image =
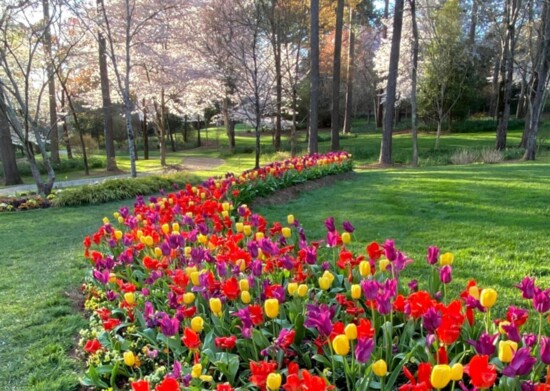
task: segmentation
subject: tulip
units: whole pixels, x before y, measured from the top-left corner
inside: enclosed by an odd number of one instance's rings
[[[183,295],[183,300],[185,304],[190,304],[194,302],[195,300],[195,294],[192,292],[188,292]]]
[[[390,265],[390,261],[386,258],[384,258],[379,261],[379,270],[383,272],[387,270],[388,266]]]
[[[119,240],[121,239],[123,235],[122,231],[118,230],[116,230],[115,233],[115,237],[118,241]]]
[[[278,299],[273,298],[271,299],[267,299],[264,303],[264,310],[267,316],[272,319],[276,318],[279,314],[279,303]]]
[[[160,247],[155,247],[154,252],[156,257],[160,258],[163,255],[162,250]]]
[[[358,284],[353,284],[351,287],[351,297],[356,300],[360,298],[362,293],[361,286]]]
[[[326,270],[325,270],[322,276],[323,277],[328,279],[330,283],[331,284],[332,284],[335,278],[335,277],[330,271]]]
[[[266,384],[268,389],[271,390],[278,390],[281,386],[282,381],[282,377],[281,374],[271,372],[267,377]]]
[[[386,376],[387,372],[387,366],[386,362],[382,359],[380,359],[372,364],[372,370],[377,376],[382,377]]]
[[[462,379],[463,375],[463,369],[464,371],[463,365],[459,363],[455,363],[451,368],[451,377],[450,377],[452,381],[458,381]]]
[[[261,240],[265,238],[265,236],[263,232],[256,232],[255,237],[255,238],[257,241]]]
[[[242,291],[249,291],[249,283],[248,279],[241,279],[239,282],[239,289]]]
[[[191,373],[192,378],[198,378],[201,376],[202,372],[202,366],[200,363],[198,364],[193,365]]]
[[[348,354],[350,350],[350,345],[348,337],[344,334],[340,334],[335,337],[332,342],[332,346],[335,353],[335,354],[339,355],[344,356]]]
[[[287,286],[287,288],[289,295],[293,296],[296,292],[298,288],[298,284],[296,283],[289,283]]]
[[[447,386],[451,379],[451,373],[452,371],[449,365],[444,364],[442,365],[435,365],[432,370],[430,378],[430,381],[433,387],[437,389],[441,389]]]
[[[239,233],[244,231],[244,224],[242,222],[238,222],[236,223],[235,224],[237,233],[238,231]]]
[[[505,326],[509,326],[512,324],[508,321],[501,321],[498,325],[498,329],[500,334],[505,335],[507,334],[507,332],[504,328]]]
[[[512,359],[514,355],[517,350],[518,344],[513,341],[507,340],[505,341],[500,341],[499,343],[499,347],[498,356],[500,361],[504,363],[509,363]]]
[[[200,274],[200,272],[199,271],[195,271],[191,273],[191,280],[194,286],[199,286],[200,284],[199,278]]]
[[[329,289],[331,284],[329,279],[325,277],[319,277],[318,280],[320,289],[321,289],[325,291]]]
[[[291,235],[291,229],[287,227],[283,227],[282,230],[282,234],[285,238],[289,238]]]
[[[228,211],[230,210],[230,206],[229,202],[224,202],[223,204],[222,202],[222,207],[223,211]]]
[[[371,273],[371,267],[368,261],[361,261],[359,265],[359,271],[361,275],[361,276],[366,277],[370,275]]]
[[[243,226],[243,231],[246,236],[250,236],[252,232],[252,228],[249,224]]]
[[[179,223],[176,222],[172,224],[172,231],[176,233],[179,233],[180,229],[180,227]]]
[[[124,363],[128,366],[134,366],[134,365],[136,362],[136,358],[133,352],[131,351],[127,351],[123,353],[123,355]]]
[[[480,302],[482,306],[486,308],[490,308],[493,307],[496,301],[497,297],[497,293],[494,289],[490,288],[486,288],[481,291],[480,298]]]
[[[541,336],[540,341],[541,346],[540,353],[540,357],[542,362],[547,365],[550,365],[550,338],[545,336]]]
[[[199,333],[203,330],[204,326],[204,322],[203,318],[199,316],[196,316],[192,318],[191,322],[191,326],[192,330],[198,333]]]
[[[452,264],[454,260],[454,256],[452,253],[448,252],[443,254],[440,257],[440,264],[443,265],[450,265]]]
[[[350,323],[345,327],[344,332],[347,338],[352,341],[357,339],[358,331],[357,332],[357,327],[354,323]]]
[[[209,303],[210,309],[214,314],[214,315],[218,316],[221,314],[222,310],[222,303],[220,299],[218,298],[210,298]]]
[[[346,232],[343,232],[341,236],[342,241],[344,244],[348,244],[351,243],[351,237],[350,233]]]
[[[169,224],[166,223],[162,225],[161,228],[164,233],[168,233],[170,231],[170,227]]]
[[[135,302],[135,294],[132,292],[128,292],[124,294],[124,300],[130,305],[134,304]]]
[[[298,287],[297,294],[298,292],[298,296],[302,297],[302,298],[306,296],[308,292],[308,286],[305,284],[300,284]]]
[[[294,215],[290,214],[287,217],[287,222],[289,225],[293,225],[295,223],[295,219]]]
[[[249,291],[242,291],[240,297],[243,304],[249,304],[251,301],[251,296]]]

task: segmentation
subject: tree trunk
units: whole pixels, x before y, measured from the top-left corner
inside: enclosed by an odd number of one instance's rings
[[[492,84],[492,92],[490,100],[489,109],[489,115],[494,119],[496,116],[497,108],[499,104],[499,76],[500,62],[500,58],[495,58],[495,64],[493,72],[493,76],[491,86]]]
[[[59,139],[57,121],[56,99],[55,86],[55,68],[53,63],[52,50],[52,42],[50,26],[51,22],[49,12],[49,4],[48,0],[42,0],[43,11],[43,15],[45,27],[43,39],[44,45],[44,50],[46,57],[47,64],[48,84],[49,110],[50,127],[49,131],[50,149],[51,159],[54,164],[60,164],[59,145]]]
[[[112,106],[110,94],[109,78],[107,64],[107,56],[106,41],[104,36],[101,31],[98,31],[98,45],[99,65],[102,101],[102,106],[104,126],[105,150],[107,161],[107,171],[112,172],[118,171],[116,160],[116,154],[114,142],[113,124],[112,117]],[[97,0],[97,5],[99,10],[103,5],[103,0]]]
[[[201,139],[201,123],[199,115],[197,113],[197,146],[200,147],[202,146]]]
[[[275,47],[275,57],[276,89],[276,118],[274,140],[274,147],[275,151],[279,151],[281,148],[282,119],[282,81],[281,58],[281,39],[279,31],[279,27],[277,27],[277,39]]]
[[[417,74],[418,60],[419,42],[418,29],[416,17],[416,0],[409,0],[410,6],[413,39],[412,48],[412,57],[413,65],[412,63],[411,88],[411,126],[412,148],[412,159],[411,163],[413,167],[418,167],[418,135],[417,112]]]
[[[341,69],[341,53],[342,41],[343,19],[344,0],[337,0],[336,18],[336,22],[334,48],[332,95],[331,133],[331,150],[335,151],[340,149],[339,139],[340,123],[340,91]]]
[[[516,119],[520,119],[525,117],[527,97],[527,82],[524,77],[522,77],[521,88],[519,96],[518,104],[516,110]]]
[[[145,99],[143,99],[143,118],[142,131],[143,135],[144,151],[144,160],[149,160],[149,147],[148,132],[147,115],[147,111],[145,103]]]
[[[392,134],[393,130],[392,126],[394,117],[395,109],[396,94],[398,67],[402,25],[403,18],[404,0],[395,0],[392,41],[387,85],[386,92],[384,122],[384,126],[381,144],[379,164],[392,164]]]
[[[297,109],[298,111],[297,102],[297,90],[295,85],[292,92],[292,124],[290,140],[291,155],[293,158],[296,154],[297,134]]]
[[[159,109],[156,102],[154,103],[157,116],[159,133],[158,131],[159,136],[160,162],[162,166],[166,166],[166,129],[165,124],[166,126],[164,111],[164,88],[161,88],[161,104]]]
[[[72,149],[71,147],[69,133],[67,123],[67,115],[65,114],[63,121],[63,125],[62,125],[64,141],[66,145],[66,147],[67,155],[68,159],[73,159]],[[65,112],[67,111],[66,104],[65,99],[66,101],[66,92],[65,88],[62,89],[61,100],[61,105],[64,113]]]
[[[223,105],[222,109],[224,118],[224,123],[226,128],[226,132],[228,139],[231,153],[234,153],[235,149],[235,137],[234,124],[231,119],[229,111],[230,99],[227,93],[223,101]]]
[[[473,0],[472,5],[470,24],[469,28],[468,41],[470,48],[473,48],[475,44],[475,39],[477,23],[478,7],[478,0]]]
[[[377,96],[375,112],[376,122],[376,128],[383,128],[383,123],[384,111],[383,98],[385,90],[381,88],[377,90]],[[383,15],[384,19],[389,19],[389,0],[385,0],[384,12]],[[382,39],[387,39],[387,26],[384,25],[382,29]]]
[[[3,109],[4,105],[3,103],[4,96],[1,90],[0,92],[0,111],[0,157],[2,161],[4,181],[4,185],[8,186],[22,184],[23,182],[19,174],[17,164],[15,149],[12,143],[11,132],[7,117]]]
[[[534,97],[531,102],[530,107],[529,131],[528,135],[526,149],[523,158],[526,160],[535,160],[536,154],[536,139],[539,128],[540,120],[544,106],[545,97],[547,92],[545,88],[550,78],[550,1],[546,0],[543,4],[542,17],[543,32],[539,42],[539,63],[537,67],[536,76],[537,82],[534,91]]]
[[[309,138],[308,143],[308,153],[313,154],[318,152],[318,105],[320,84],[319,63],[319,0],[310,0],[311,10],[311,21],[310,54],[311,59],[310,82]]]
[[[348,58],[346,76],[346,89],[345,110],[344,123],[343,130],[344,134],[350,134],[351,132],[352,109],[353,103],[353,85],[354,71],[355,49],[355,33],[353,23],[353,8],[350,7],[349,23],[349,27]]]

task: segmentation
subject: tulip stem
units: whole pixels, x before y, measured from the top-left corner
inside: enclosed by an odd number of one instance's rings
[[[327,337],[329,348],[331,356],[332,375],[333,379],[333,383],[335,386],[336,382],[335,363],[334,358],[334,353],[331,342],[330,337]],[[346,383],[347,381],[347,375],[346,377]]]

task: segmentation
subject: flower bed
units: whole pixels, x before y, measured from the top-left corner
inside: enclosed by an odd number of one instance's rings
[[[541,331],[550,307],[550,290],[539,289],[529,277],[517,286],[539,316],[541,330],[537,335],[521,331],[529,312],[510,306],[504,320],[497,320],[490,314],[498,292],[471,281],[459,297],[447,297],[446,286],[451,283],[453,255],[431,247],[427,253],[432,272],[422,290],[414,280],[404,288],[398,276],[412,261],[389,240],[382,244],[370,243],[360,255],[348,250],[354,238],[354,227],[346,221],[339,230],[331,217],[326,220],[327,236],[320,241],[310,241],[297,219],[290,215],[285,223],[269,223],[245,205],[231,202],[251,199],[250,194],[260,192],[253,185],[271,183],[276,188],[309,175],[309,170],[320,175],[347,170],[351,161],[346,153],[291,160],[220,180],[211,179],[200,186],[187,186],[180,191],[148,200],[139,197],[131,214],[125,207],[114,214],[114,224],[106,218],[97,232],[85,240],[86,255],[92,266],[87,283],[82,287],[87,296],[86,308],[91,311],[89,327],[81,332],[81,343],[89,366],[82,383],[100,389],[156,390],[160,391],[213,389],[310,390],[367,390],[371,389],[400,390],[462,389],[541,390],[546,388],[546,364],[550,364],[550,343]]]

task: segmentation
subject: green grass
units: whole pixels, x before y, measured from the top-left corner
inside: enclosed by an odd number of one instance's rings
[[[2,271],[0,275],[0,383],[0,389],[4,391],[39,390],[77,390],[81,365],[73,356],[72,352],[78,337],[78,330],[85,325],[85,321],[72,297],[79,298],[78,290],[86,271],[86,264],[82,256],[83,252],[82,241],[85,235],[95,232],[103,216],[109,215],[124,203],[120,202],[85,208],[56,208],[18,213],[5,213],[0,216],[0,267]]]
[[[364,252],[365,245],[372,241],[383,241],[388,238],[395,239],[397,247],[416,260],[405,275],[409,278],[416,278],[422,283],[429,270],[425,262],[427,246],[438,245],[443,252],[450,251],[455,254],[452,289],[455,293],[463,289],[468,279],[474,278],[483,286],[494,286],[500,293],[498,310],[501,315],[505,305],[510,303],[521,304],[521,299],[513,285],[527,275],[537,276],[543,287],[550,288],[550,240],[548,236],[550,229],[550,164],[517,164],[454,166],[420,169],[359,171],[355,179],[341,181],[334,185],[306,193],[297,199],[277,206],[255,209],[270,221],[285,221],[287,215],[292,213],[304,225],[309,238],[323,238],[326,234],[323,222],[329,216],[334,216],[338,224],[348,219],[355,225],[358,242],[354,245],[355,250]]]

